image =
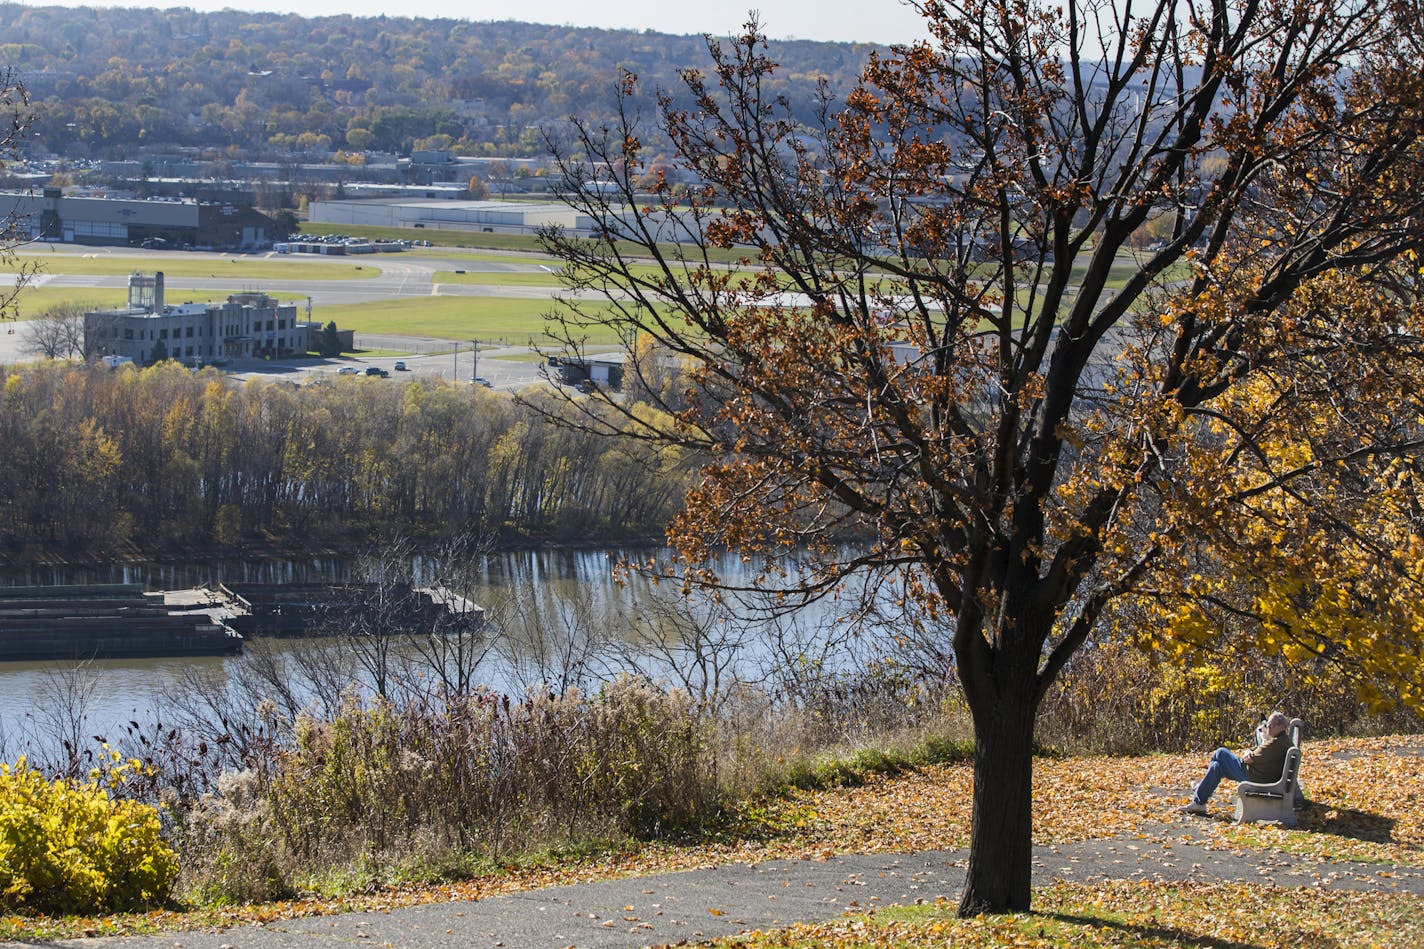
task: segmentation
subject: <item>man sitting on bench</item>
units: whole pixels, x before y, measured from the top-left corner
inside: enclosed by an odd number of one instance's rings
[[[1239,756],[1222,746],[1212,754],[1205,776],[1195,786],[1192,800],[1179,809],[1183,813],[1203,815],[1208,813],[1206,804],[1224,777],[1238,782],[1247,781],[1267,783],[1276,782],[1281,778],[1287,753],[1292,744],[1288,731],[1289,721],[1286,715],[1280,711],[1273,711],[1265,722],[1266,741]]]

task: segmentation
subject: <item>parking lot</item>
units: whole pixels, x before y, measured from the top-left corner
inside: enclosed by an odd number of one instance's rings
[[[354,376],[395,380],[424,377],[436,377],[468,384],[473,382],[493,389],[508,391],[545,381],[541,363],[534,360],[528,347],[481,347],[477,363],[471,357],[470,345],[454,350],[451,342],[387,336],[365,337],[357,334],[357,349],[384,352],[388,355],[355,355],[332,358],[315,357],[275,360],[233,360],[223,371],[245,378],[283,378],[302,384],[316,379]],[[413,349],[423,349],[433,343],[443,344],[445,351],[408,353],[403,341]]]

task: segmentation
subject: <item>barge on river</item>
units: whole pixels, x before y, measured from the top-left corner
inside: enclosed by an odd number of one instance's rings
[[[244,638],[352,635],[451,635],[476,629],[483,623],[483,609],[445,588],[415,588],[407,584],[333,583],[262,584],[236,583],[180,591],[146,592],[136,583],[69,586],[0,587],[0,662],[229,655],[242,651]]]
[[[342,583],[319,582],[278,584],[232,583],[220,585],[213,595],[226,606],[225,621],[242,635],[285,637],[380,633],[445,635],[480,626],[483,620],[483,609],[445,588],[417,588],[408,584]]]
[[[164,593],[147,593],[137,584],[105,584],[78,586],[0,587],[0,661],[36,661],[229,655],[242,651],[242,638],[229,626],[207,612],[185,610],[169,604]]]

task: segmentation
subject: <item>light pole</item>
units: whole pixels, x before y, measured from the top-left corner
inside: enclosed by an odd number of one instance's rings
[[[471,377],[472,385],[476,383],[477,378],[478,360],[478,350],[479,340],[472,340],[472,373]]]

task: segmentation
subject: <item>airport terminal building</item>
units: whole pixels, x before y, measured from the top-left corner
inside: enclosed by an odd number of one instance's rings
[[[86,352],[91,358],[118,357],[143,366],[166,357],[193,366],[237,358],[261,358],[304,354],[309,351],[319,324],[298,321],[296,305],[280,303],[262,292],[231,294],[224,303],[185,303],[174,305],[165,303],[163,273],[135,273],[130,276],[128,306],[85,313]]]
[[[274,220],[253,208],[237,204],[176,199],[148,200],[65,196],[60,188],[46,188],[39,194],[10,192],[0,193],[0,221],[12,216],[22,239],[99,245],[184,247],[229,250],[253,249],[268,246],[277,235]]]

